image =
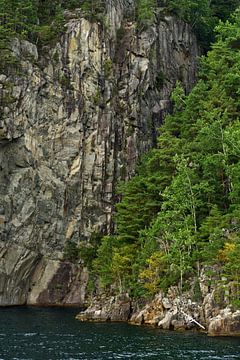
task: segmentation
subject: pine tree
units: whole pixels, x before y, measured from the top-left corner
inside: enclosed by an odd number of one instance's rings
[[[239,281],[239,265],[237,261],[240,232],[240,189],[239,185],[240,171],[240,145],[239,140],[240,130],[239,119],[240,97],[239,87],[240,79],[240,51],[235,45],[240,36],[240,11],[236,11],[233,21],[219,24],[217,40],[208,56],[202,60],[200,78],[192,92],[186,97],[179,83],[172,97],[175,107],[173,115],[167,117],[161,129],[157,148],[144,157],[135,177],[120,187],[122,200],[117,206],[117,233],[111,254],[108,269],[122,290],[130,287],[135,295],[140,295],[147,291],[151,295],[161,288],[165,289],[172,284],[179,285],[180,290],[189,276],[197,276],[201,263],[217,263],[230,280]],[[116,259],[121,263],[126,265],[126,278],[122,267],[116,267]],[[134,261],[131,254],[133,247],[135,252]],[[222,254],[225,254],[225,262],[222,264]],[[116,274],[120,276],[118,281]]]

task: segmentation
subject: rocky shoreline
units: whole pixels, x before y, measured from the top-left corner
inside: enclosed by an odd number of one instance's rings
[[[141,303],[132,299],[126,294],[109,297],[104,296],[93,298],[91,304],[86,310],[79,313],[75,318],[80,321],[93,321],[98,322],[117,321],[128,322],[134,325],[146,325],[155,326],[161,329],[168,330],[184,331],[188,330],[205,331],[210,336],[240,336],[240,310],[235,310],[229,305],[221,309],[217,304],[215,298],[215,292],[206,295],[201,302],[194,302],[185,294],[180,296],[175,294],[178,292],[176,287],[171,287],[166,295],[161,293],[157,294],[153,300],[149,302]]]

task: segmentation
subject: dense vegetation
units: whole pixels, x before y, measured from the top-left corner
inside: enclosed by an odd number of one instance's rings
[[[218,265],[219,275],[224,275],[227,282],[231,281],[237,289],[240,285],[240,123],[239,118],[240,98],[240,12],[238,9],[231,22],[220,23],[217,28],[218,33],[216,42],[206,57],[202,60],[200,78],[190,95],[186,97],[180,83],[171,96],[175,106],[174,114],[167,117],[158,140],[158,148],[153,150],[143,158],[136,175],[127,183],[120,185],[119,190],[123,200],[117,205],[117,235],[104,237],[98,251],[98,256],[94,263],[95,273],[100,277],[102,286],[108,289],[114,282],[120,291],[127,290],[137,296],[145,294],[152,295],[160,289],[167,289],[171,284],[179,285],[181,290],[188,285],[187,279],[197,279],[202,265]]]
[[[17,64],[17,60],[11,52],[11,38],[18,37],[27,39],[41,47],[56,40],[61,33],[63,28],[64,18],[63,14],[65,9],[73,9],[80,8],[85,17],[87,17],[92,21],[99,21],[106,26],[105,12],[106,2],[102,0],[55,0],[51,1],[47,0],[0,0],[0,71],[10,67],[15,68]],[[174,14],[191,24],[192,27],[198,36],[203,48],[207,49],[210,43],[213,39],[213,29],[219,19],[227,19],[232,10],[240,4],[240,0],[228,0],[226,1],[192,0],[135,0],[135,11],[130,11],[129,16],[131,20],[138,21],[138,31],[149,25],[159,16],[166,14]]]
[[[91,20],[103,21],[105,12],[106,2],[102,0],[55,0],[51,1],[47,0],[0,0],[0,47],[5,49],[10,39],[16,35],[37,43],[44,43],[52,40],[62,31],[63,17],[63,13],[64,9],[70,9],[80,8],[85,15]],[[228,18],[230,13],[240,4],[240,0],[222,0],[218,1],[200,0],[135,0],[136,11],[130,11],[130,18],[137,21],[140,27],[151,24],[157,14],[164,14],[169,13],[174,14],[191,24],[204,43],[208,43],[212,36],[214,27],[219,19],[224,19]]]
[[[214,28],[220,19],[225,21],[230,15],[240,4],[240,0],[211,0],[213,1],[205,0],[137,0],[137,18],[140,28],[152,23],[155,15],[168,14],[174,14],[190,24],[195,32],[204,50],[208,50],[210,42],[214,40]]]
[[[63,31],[64,18],[63,14],[65,9],[70,9],[80,8],[84,15],[91,20],[97,21],[102,18],[105,8],[105,2],[101,0],[19,0],[0,0],[0,60],[1,62],[0,69],[4,69],[5,67],[17,63],[11,51],[11,39],[15,37],[28,40],[36,44],[40,47],[55,41]]]

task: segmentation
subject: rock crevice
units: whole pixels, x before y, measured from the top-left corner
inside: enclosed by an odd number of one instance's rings
[[[176,18],[168,17],[140,33],[136,31],[136,23],[125,21],[124,14],[127,6],[131,5],[131,1],[108,1],[108,13],[109,25],[107,30],[99,23],[93,23],[79,15],[71,15],[65,26],[65,33],[54,47],[48,47],[39,53],[36,46],[26,41],[13,40],[13,50],[20,62],[22,72],[10,71],[0,76],[1,103],[0,136],[0,221],[1,255],[7,252],[10,263],[16,262],[17,268],[10,274],[1,266],[0,283],[9,282],[0,298],[0,304],[5,305],[29,303],[54,303],[53,297],[45,295],[49,285],[39,278],[40,274],[37,266],[40,260],[45,273],[49,266],[56,275],[63,259],[64,249],[68,241],[77,243],[88,240],[92,233],[110,233],[113,229],[112,216],[114,209],[116,183],[120,179],[127,179],[133,174],[137,158],[155,144],[158,129],[170,107],[169,98],[177,80],[181,81],[187,92],[194,85],[198,52],[196,39],[189,26]],[[32,275],[40,287],[44,295],[33,290],[30,286]],[[68,269],[68,276],[79,276],[83,265],[77,264],[78,270]],[[29,252],[29,259],[24,261],[21,253]],[[25,277],[20,287],[20,275]],[[85,296],[79,296],[79,305]],[[21,250],[15,252],[15,247]]]

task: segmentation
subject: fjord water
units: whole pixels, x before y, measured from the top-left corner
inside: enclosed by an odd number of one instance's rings
[[[0,313],[0,360],[59,360],[66,359],[73,360],[77,359],[82,360],[131,359],[147,359],[170,360],[186,359],[193,360],[240,359],[240,339],[234,338],[208,338],[205,334],[186,333],[166,332],[153,328],[132,326],[127,324],[115,323],[82,323],[73,319],[78,310],[53,308],[1,308]]]

